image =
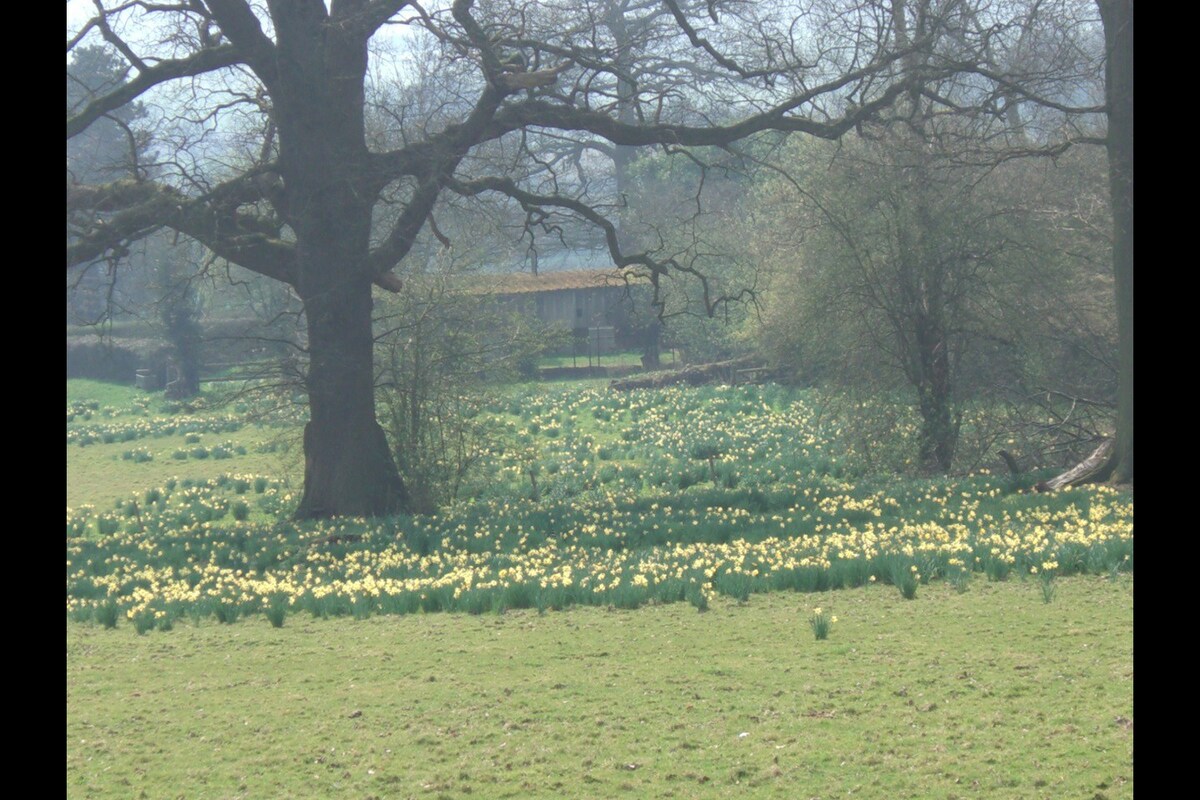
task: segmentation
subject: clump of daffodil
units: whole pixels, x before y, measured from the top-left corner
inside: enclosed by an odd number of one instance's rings
[[[897,587],[904,599],[910,600],[915,599],[918,585],[921,577],[916,564],[909,564],[906,569],[902,562],[898,562],[893,565],[892,574],[892,581]]]
[[[1031,567],[1031,573],[1038,576],[1043,602],[1048,604],[1053,600],[1056,590],[1056,583],[1055,578],[1059,565],[1056,560],[1051,559],[1043,562],[1040,571],[1037,566]]]
[[[826,613],[824,609],[819,606],[813,609],[808,621],[816,640],[826,640],[833,625],[838,621],[837,616]]]

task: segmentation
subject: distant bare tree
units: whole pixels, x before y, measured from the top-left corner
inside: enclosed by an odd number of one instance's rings
[[[862,123],[854,140],[834,147],[791,148],[803,156],[776,190],[803,206],[808,216],[787,230],[809,232],[789,283],[814,311],[797,330],[842,329],[867,356],[859,370],[882,359],[897,368],[916,395],[921,422],[918,462],[926,472],[948,472],[954,462],[960,430],[963,374],[982,371],[970,362],[999,357],[1024,338],[1016,323],[1034,304],[1046,308],[1064,283],[1060,248],[1067,240],[1051,236],[1056,209],[1046,207],[1049,180],[1022,166],[1034,156],[1060,156],[1076,144],[1098,142],[1095,123],[1103,107],[1096,98],[1102,53],[1087,15],[1088,5],[1073,0],[1005,4],[893,0],[886,11],[897,50],[906,53],[894,69],[926,76],[884,113]],[[789,293],[776,291],[772,321],[787,328]],[[845,335],[830,338],[844,349],[835,357],[848,362],[854,352]],[[960,72],[937,74],[940,63],[959,63]],[[910,46],[917,39],[929,43],[920,49]]]

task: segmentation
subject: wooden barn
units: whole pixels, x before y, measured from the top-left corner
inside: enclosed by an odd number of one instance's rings
[[[645,280],[630,276],[627,282],[625,272],[615,268],[527,273],[514,273],[476,276],[472,280],[472,292],[489,295],[511,310],[532,316],[545,323],[573,331],[577,337],[589,336],[600,353],[643,346],[651,316]]]

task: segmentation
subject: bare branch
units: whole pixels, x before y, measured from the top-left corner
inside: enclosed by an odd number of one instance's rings
[[[558,195],[538,194],[521,189],[511,178],[485,177],[463,181],[451,178],[445,183],[448,189],[463,196],[473,196],[486,192],[496,192],[514,199],[527,211],[535,211],[543,207],[564,208],[601,229],[614,265],[621,268],[640,267],[647,270],[647,275],[654,289],[653,303],[662,319],[664,306],[659,293],[661,277],[670,273],[687,274],[700,282],[705,311],[708,316],[713,316],[722,305],[754,297],[752,289],[740,289],[737,295],[714,295],[710,278],[695,268],[671,258],[660,261],[645,253],[628,254],[623,252],[615,225],[592,206],[577,199]]]
[[[244,62],[239,49],[231,45],[225,45],[210,49],[202,50],[182,59],[165,60],[145,69],[133,79],[109,93],[93,99],[82,111],[67,120],[67,139],[76,136],[102,116],[132,101],[151,88],[174,79],[195,76]]]
[[[144,72],[147,68],[145,64],[120,37],[115,34],[107,20],[108,13],[100,0],[93,0],[98,12],[93,21],[100,31],[104,39],[114,46],[139,72]]]
[[[368,36],[381,27],[406,6],[415,5],[411,0],[370,0],[366,2],[349,3],[343,2],[334,2],[331,15],[342,24],[352,27],[359,32]]]
[[[90,217],[67,246],[67,265],[68,269],[100,258],[125,255],[129,243],[163,227],[170,228],[199,241],[219,256],[260,274],[289,283],[294,283],[294,247],[277,238],[277,233],[255,215],[237,212],[238,205],[259,199],[254,182],[245,175],[221,186],[203,198],[189,198],[172,188],[147,182],[120,181],[100,186],[67,185],[68,219]]]
[[[260,23],[244,0],[206,0],[213,17],[220,27],[222,32],[241,52],[244,63],[251,67],[259,78],[269,88],[273,88],[277,81],[276,51],[274,45],[262,30]]]
[[[92,18],[72,37],[67,41],[66,50],[69,54],[97,23],[96,18]]]
[[[721,66],[745,78],[749,79],[762,77],[768,79],[764,82],[769,87],[773,85],[773,79],[779,72],[772,68],[766,68],[754,70],[745,69],[734,60],[723,55],[705,38],[699,35],[695,29],[688,21],[676,0],[662,0],[670,10],[676,22],[685,33],[693,46],[704,50]],[[708,10],[713,20],[717,21],[715,8],[710,2]]]

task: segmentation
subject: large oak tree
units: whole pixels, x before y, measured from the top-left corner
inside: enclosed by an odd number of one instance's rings
[[[68,50],[105,40],[128,64],[127,80],[67,115],[68,140],[135,101],[163,108],[156,169],[107,183],[75,183],[68,174],[68,270],[100,259],[119,260],[134,241],[164,228],[198,241],[219,258],[290,285],[303,301],[307,327],[309,420],[304,433],[305,481],[297,516],[372,515],[408,510],[411,503],[376,418],[371,288],[396,289],[419,236],[441,235],[432,219],[442,197],[502,196],[521,208],[530,227],[555,232],[568,217],[602,230],[613,263],[657,277],[687,265],[654,253],[626,251],[615,224],[620,202],[599,192],[584,174],[618,147],[722,147],[769,130],[834,138],[883,110],[922,77],[904,71],[904,54],[887,32],[887,2],[800,5],[686,0],[568,0],[540,3],[459,1],[426,7],[408,0],[178,0],[161,3],[126,2],[110,8],[96,0],[96,16],[69,35]],[[441,83],[438,95],[385,86],[375,65],[383,31],[410,55],[392,75],[399,84],[425,76]],[[223,124],[254,140],[240,163],[205,138]],[[389,138],[368,134],[368,108],[400,122]],[[653,69],[630,70],[631,60],[654,59]],[[927,59],[909,59],[927,72],[937,67]]]

